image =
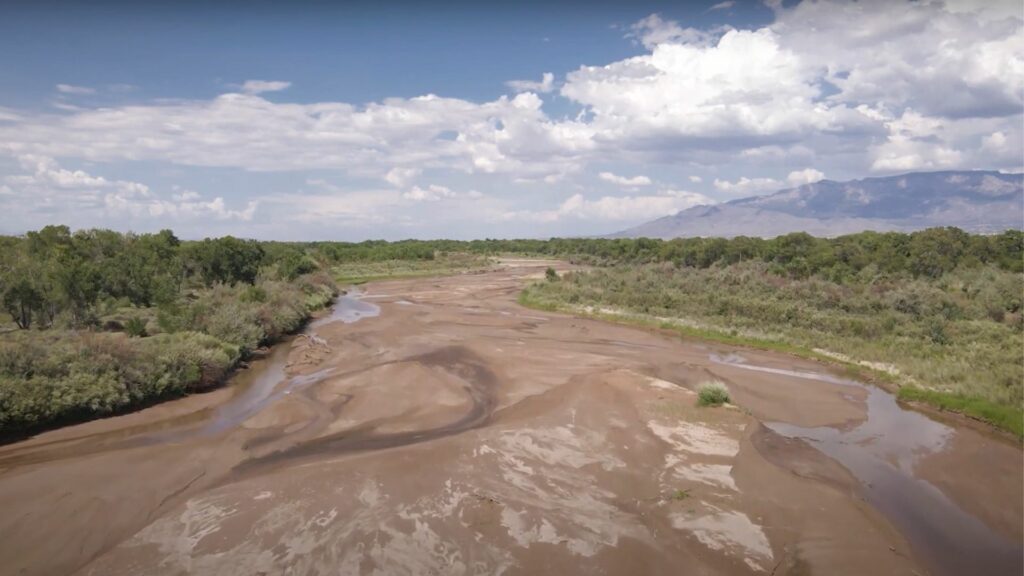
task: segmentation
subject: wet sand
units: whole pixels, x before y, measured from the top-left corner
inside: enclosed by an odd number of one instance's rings
[[[825,574],[1021,574],[1023,456],[1019,445],[974,429],[952,427],[898,407],[886,393],[831,375],[823,365],[782,355],[692,341],[650,331],[521,308],[514,302],[522,283],[541,277],[548,262],[514,260],[498,271],[441,278],[376,282],[236,377],[229,388],[156,406],[136,413],[58,430],[0,449],[0,574]],[[738,407],[698,408],[694,390],[710,379],[726,383]]]

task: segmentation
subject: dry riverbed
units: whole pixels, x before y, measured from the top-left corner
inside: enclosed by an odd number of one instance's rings
[[[371,283],[301,335],[238,375],[229,388],[160,405],[137,413],[54,431],[0,450],[0,574],[830,574],[1021,574],[1023,455],[1019,446],[972,429],[956,429],[896,406],[885,393],[829,375],[822,365],[785,356],[688,341],[645,330],[521,308],[514,300],[524,282],[541,277],[548,262],[512,260],[497,272]],[[738,407],[698,408],[694,389],[709,379],[726,383]]]

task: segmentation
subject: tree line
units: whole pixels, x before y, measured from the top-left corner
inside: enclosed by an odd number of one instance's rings
[[[679,267],[705,268],[754,260],[769,263],[775,272],[799,279],[819,275],[841,282],[871,265],[880,272],[935,279],[957,268],[992,264],[1011,273],[1024,271],[1024,234],[1017,229],[994,235],[972,235],[956,228],[934,228],[913,233],[867,232],[831,238],[817,238],[802,232],[766,239],[750,237],[722,238],[652,239],[556,238],[544,240],[519,239],[366,241],[362,242],[261,242],[230,237],[183,242],[167,229],[154,234],[135,234],[93,229],[71,232],[67,226],[49,226],[21,237],[0,237],[0,301],[15,323],[22,328],[52,325],[62,314],[69,326],[88,326],[90,309],[99,299],[124,299],[136,306],[156,306],[174,300],[183,289],[196,286],[209,287],[220,284],[254,283],[261,270],[273,269],[277,275],[288,280],[340,262],[434,259],[436,253],[459,252],[487,255],[510,253],[569,258],[600,265],[670,262]]]

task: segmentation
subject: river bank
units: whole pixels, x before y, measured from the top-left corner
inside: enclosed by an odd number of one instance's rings
[[[951,521],[941,539],[912,527],[933,525],[926,514],[908,529],[885,501],[898,493],[891,482],[874,482],[842,456],[829,454],[810,436],[834,429],[876,469],[934,487],[951,506],[1009,543],[1021,540],[1021,451],[1011,443],[909,413],[814,363],[784,355],[707,342],[692,342],[606,322],[521,308],[515,301],[521,287],[559,263],[519,260],[486,274],[369,283],[346,316],[359,321],[322,323],[241,371],[230,387],[131,414],[58,430],[0,450],[0,552],[3,574],[196,574],[430,572],[459,573],[677,573],[680,566],[707,574],[909,574],[945,574],[939,543],[984,573],[1019,573],[1019,567],[957,545],[975,541]],[[693,390],[710,379],[726,383],[737,407],[699,408]],[[893,445],[905,417],[927,442]],[[363,316],[364,305],[379,306],[379,316]]]

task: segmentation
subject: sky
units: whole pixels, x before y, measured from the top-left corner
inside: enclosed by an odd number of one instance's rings
[[[278,240],[345,240],[421,238],[530,238],[606,234],[693,206],[764,194],[822,179],[845,180],[915,171],[970,169],[1021,171],[1024,164],[1024,8],[1018,0],[747,2],[383,2],[42,2],[5,2],[0,23],[0,234],[18,234],[50,224],[144,232],[170,228],[185,239],[225,235]]]

